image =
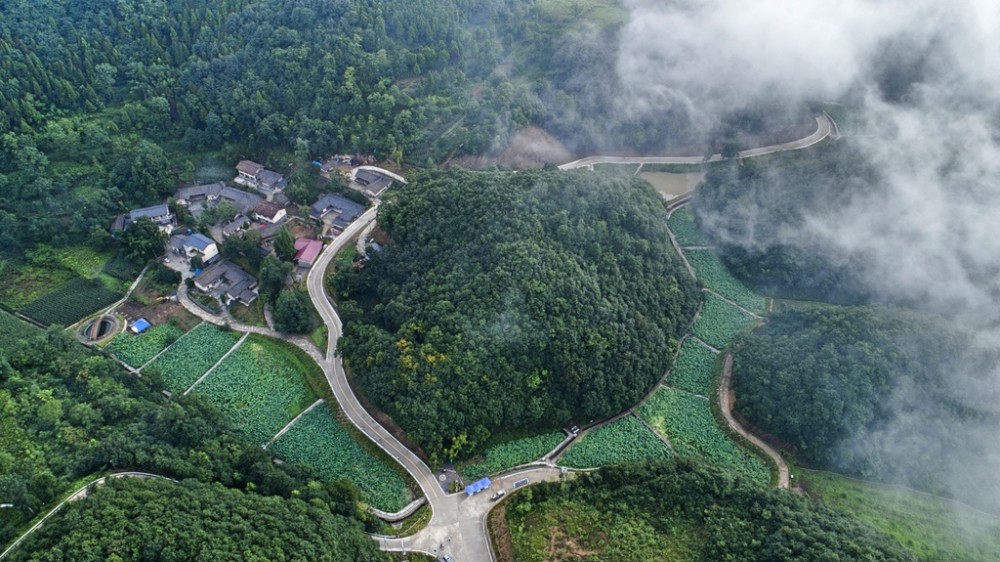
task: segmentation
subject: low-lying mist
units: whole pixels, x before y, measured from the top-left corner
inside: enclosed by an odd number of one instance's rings
[[[849,143],[859,156],[858,166],[871,166],[879,173],[869,190],[831,199],[831,204],[806,210],[797,230],[770,229],[764,238],[748,229],[745,239],[728,241],[754,250],[776,245],[849,258],[859,280],[874,300],[899,302],[943,316],[943,323],[975,331],[974,350],[989,351],[1000,345],[1000,74],[1000,3],[994,0],[936,1],[869,0],[774,2],[726,0],[662,2],[629,0],[630,21],[621,32],[616,71],[632,102],[629,117],[656,113],[661,107],[683,105],[699,126],[710,130],[734,112],[753,107],[794,108],[831,103],[843,104],[843,139],[831,142]],[[1000,513],[1000,429],[994,421],[1000,413],[1000,368],[962,356],[949,358],[940,374],[947,404],[911,388],[894,389],[895,416],[888,424],[855,436],[843,446],[876,454],[890,464],[925,454],[950,455],[942,480],[951,494]],[[755,215],[766,216],[777,207],[797,205],[795,200],[769,200],[740,210],[740,220],[752,222]],[[960,429],[967,439],[965,453],[938,450],[943,435]],[[894,475],[899,483],[911,483],[904,469]],[[982,417],[955,413],[981,411]],[[709,221],[725,224],[725,216]]]

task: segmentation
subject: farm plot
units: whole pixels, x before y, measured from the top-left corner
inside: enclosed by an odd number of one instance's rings
[[[668,220],[668,227],[674,235],[678,245],[683,246],[704,246],[710,244],[705,236],[696,225],[693,211],[687,207],[682,207],[674,211]]]
[[[538,459],[556,447],[566,436],[561,433],[548,433],[531,437],[520,439],[490,447],[484,453],[485,458],[484,462],[467,464],[462,470],[463,475],[468,479],[475,479],[486,475],[503,471]]]
[[[58,324],[63,325],[70,325],[110,305],[122,297],[123,293],[111,291],[99,280],[90,280],[80,277],[75,277],[51,292],[41,296],[20,309],[22,313],[46,325]]]
[[[393,512],[400,510],[409,502],[410,496],[405,482],[395,471],[365,450],[344,430],[334,418],[326,404],[322,404],[306,413],[280,438],[271,445],[270,450],[286,461],[304,464],[312,467],[323,477],[331,479],[346,479],[355,483],[361,491],[366,502],[381,510]]]
[[[560,465],[575,468],[593,468],[612,464],[670,457],[670,451],[658,437],[633,416],[628,415],[610,424],[585,435],[574,443],[559,460]]]
[[[695,271],[697,276],[706,286],[749,310],[759,314],[766,312],[766,299],[755,293],[731,275],[716,255],[709,250],[685,250],[685,256]]]
[[[23,341],[28,340],[44,333],[32,325],[6,312],[0,311],[0,350],[7,348]]]
[[[252,335],[214,370],[193,390],[216,404],[231,420],[235,428],[252,442],[264,444],[275,435],[291,420],[318,398],[305,381],[305,373],[298,367],[299,363],[289,350],[262,336]]]
[[[149,329],[142,334],[123,333],[114,338],[105,349],[115,355],[119,359],[134,368],[139,368],[184,334],[181,329],[171,324],[160,324]]]
[[[716,373],[716,354],[704,345],[690,337],[683,342],[677,358],[671,369],[669,377],[670,385],[692,393],[708,397],[711,393]]]
[[[639,409],[637,413],[659,432],[667,437],[677,454],[704,459],[714,464],[729,467],[756,481],[766,484],[770,481],[770,471],[762,460],[739,446],[719,427],[711,411],[710,403],[706,400],[663,385]]]
[[[158,369],[168,389],[174,392],[183,392],[224,355],[239,340],[239,333],[221,329],[209,323],[202,323],[179,339],[145,369]]]
[[[705,303],[698,318],[693,327],[692,334],[717,349],[725,348],[740,333],[750,328],[757,322],[755,318],[715,295],[707,292]]]

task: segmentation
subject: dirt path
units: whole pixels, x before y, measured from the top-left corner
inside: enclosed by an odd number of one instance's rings
[[[724,368],[721,383],[719,389],[719,402],[722,413],[730,429],[734,431],[759,448],[772,459],[778,468],[778,480],[777,487],[781,489],[788,489],[790,481],[788,466],[780,455],[774,449],[746,430],[738,423],[732,415],[732,408],[736,396],[731,388],[732,366],[732,355],[727,353],[724,362]]]

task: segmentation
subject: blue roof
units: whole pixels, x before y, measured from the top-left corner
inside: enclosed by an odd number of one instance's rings
[[[490,487],[491,483],[490,479],[486,477],[471,484],[465,487],[466,494],[470,496],[478,492]]]
[[[132,326],[132,330],[136,333],[140,333],[146,330],[151,327],[151,323],[144,319],[140,319],[134,322]]]
[[[215,241],[200,233],[196,233],[189,236],[185,242],[184,245],[193,247],[200,251],[204,252],[209,245],[214,244]]]

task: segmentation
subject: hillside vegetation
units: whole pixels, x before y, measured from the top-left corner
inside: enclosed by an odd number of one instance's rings
[[[670,560],[697,562],[740,561],[812,562],[830,560],[909,561],[917,558],[889,538],[856,519],[835,512],[800,496],[766,488],[718,469],[676,460],[608,467],[594,473],[582,475],[565,484],[544,483],[514,495],[505,508],[516,561],[523,562],[552,560],[598,562],[646,562]]]
[[[992,453],[978,436],[1000,430],[1000,421],[993,410],[995,391],[989,379],[999,360],[997,351],[979,349],[972,334],[952,328],[939,318],[886,307],[858,307],[810,306],[786,310],[769,316],[768,322],[738,343],[735,348],[733,382],[737,398],[736,409],[756,427],[786,443],[802,461],[815,466],[828,467],[877,480],[902,483],[992,509],[1000,508],[990,494],[982,494],[978,488],[1000,486],[1000,479],[987,465]],[[953,376],[945,380],[940,374],[947,371]]]
[[[583,420],[606,417],[632,405],[661,377],[698,304],[699,292],[670,246],[661,199],[639,180],[582,172],[531,171],[519,173],[453,171],[425,173],[393,193],[380,209],[378,223],[392,241],[359,271],[341,271],[333,280],[346,330],[339,349],[367,394],[438,461],[475,452],[498,430],[535,427],[554,428],[572,418]]]
[[[178,483],[161,480],[122,479],[109,481],[89,493],[87,498],[70,504],[10,554],[10,561],[79,562],[132,561],[141,560],[208,562],[239,559],[256,560],[289,560],[373,562],[392,560],[389,556],[378,551],[376,543],[364,535],[359,525],[316,504],[297,499],[267,497],[190,480]]]

